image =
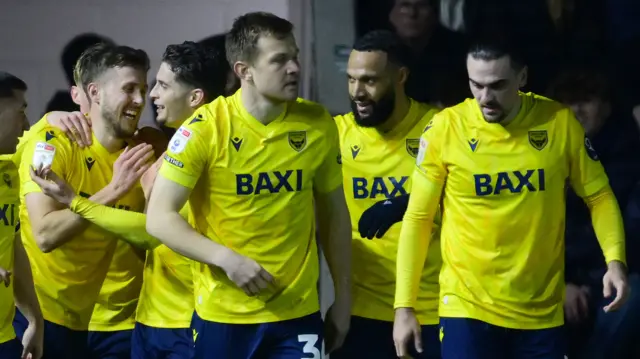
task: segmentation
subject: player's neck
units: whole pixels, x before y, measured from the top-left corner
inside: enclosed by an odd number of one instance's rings
[[[265,125],[269,124],[280,116],[285,109],[286,103],[281,101],[277,103],[268,99],[260,94],[252,88],[248,87],[243,87],[241,94],[241,100],[244,107],[256,120]]]
[[[395,102],[394,109],[389,119],[376,128],[381,132],[386,133],[392,131],[397,125],[403,121],[409,111],[411,104],[411,100],[405,95],[398,95]]]
[[[521,109],[522,103],[522,99],[519,95],[517,101],[517,102],[512,109],[508,115],[504,120],[499,123],[504,126],[505,126],[513,121],[518,115]]]
[[[91,116],[92,122],[92,131],[96,139],[108,152],[113,153],[121,150],[124,146],[126,140],[119,138],[106,126],[106,122],[99,114],[94,112]]]

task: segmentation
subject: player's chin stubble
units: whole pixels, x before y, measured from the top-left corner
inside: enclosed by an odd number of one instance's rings
[[[373,102],[371,114],[367,117],[364,118],[360,116],[357,110],[357,106],[354,100],[351,100],[351,106],[357,125],[364,127],[375,127],[380,125],[387,121],[393,112],[395,105],[395,93],[391,91],[386,94],[377,102]]]

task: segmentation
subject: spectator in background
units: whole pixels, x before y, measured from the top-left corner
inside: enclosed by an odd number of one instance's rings
[[[68,85],[73,90],[75,83],[73,75],[74,66],[82,53],[87,49],[95,44],[102,43],[115,44],[112,40],[99,34],[91,33],[84,33],[75,37],[64,47],[61,58],[63,68]],[[68,89],[66,90],[58,90],[49,101],[47,104],[45,113],[53,111],[61,111],[72,112],[78,110],[78,105],[74,102]]]
[[[569,332],[569,357],[590,358],[631,358],[631,347],[638,342],[630,338],[640,330],[640,278],[637,272],[629,274],[629,284],[632,289],[628,301],[619,312],[605,313],[601,310],[611,298],[603,298],[602,277],[607,269],[591,223],[591,219],[585,203],[570,189],[567,194],[566,238],[566,265],[565,274],[566,286],[565,315]],[[551,87],[550,97],[571,107],[584,128],[606,171],[612,188],[622,210],[631,206],[638,207],[639,196],[632,200],[631,195],[640,177],[640,135],[629,113],[617,110],[611,100],[607,77],[591,70],[575,70],[562,74]],[[630,245],[626,255],[629,263],[637,262],[639,253]],[[627,240],[638,237],[640,228],[629,227],[627,222]]]
[[[407,95],[419,102],[426,102],[442,106],[450,106],[460,102],[470,95],[468,87],[465,61],[466,57],[466,44],[462,36],[447,29],[440,25],[438,13],[438,2],[434,0],[393,0],[393,5],[389,14],[389,20],[395,31],[412,50],[414,55],[413,60],[409,67],[410,72],[406,87]]]

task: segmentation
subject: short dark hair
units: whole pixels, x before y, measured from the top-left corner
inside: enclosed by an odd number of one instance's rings
[[[386,53],[388,57],[388,61],[400,67],[408,66],[409,62],[409,51],[406,46],[396,34],[387,30],[375,30],[367,33],[356,40],[353,46],[353,50],[362,52],[379,51]]]
[[[112,45],[116,44],[112,40],[102,35],[94,33],[84,33],[74,37],[67,43],[63,49],[61,58],[64,71],[68,81],[71,85],[74,80],[74,67],[77,61],[85,50],[94,45],[101,43]]]
[[[136,49],[126,46],[117,46],[104,43],[100,43],[92,46],[82,53],[74,68],[74,79],[76,83],[82,86],[85,91],[88,84],[94,81],[106,71],[109,69],[119,67],[133,67],[147,72],[150,67],[149,57],[144,50]]]
[[[496,60],[505,56],[510,58],[511,65],[514,70],[518,71],[525,67],[526,63],[525,59],[516,41],[509,34],[509,29],[491,29],[477,34],[471,43],[468,51],[468,55],[475,59],[487,61]]]
[[[181,44],[168,45],[161,60],[169,66],[179,82],[186,84],[195,88],[199,88],[203,90],[206,102],[210,102],[214,99],[224,94],[227,76],[229,67],[223,53],[212,48],[190,41],[186,41]]]
[[[0,71],[0,98],[10,98],[15,96],[14,91],[26,91],[28,87],[24,81],[17,77],[7,72]]]
[[[572,104],[594,100],[610,101],[610,86],[608,78],[603,72],[596,69],[592,69],[578,68],[561,73],[552,83],[550,87],[547,95],[551,98],[565,104]]]
[[[293,28],[293,24],[287,20],[270,13],[264,12],[250,12],[235,19],[231,29],[226,36],[226,43],[225,41],[227,59],[232,67],[235,62],[240,61],[245,61],[250,62],[254,60],[257,50],[257,44],[260,37],[267,36],[274,36],[278,38],[283,38],[292,34]]]

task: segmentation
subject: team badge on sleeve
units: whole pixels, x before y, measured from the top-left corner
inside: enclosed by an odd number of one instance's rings
[[[408,139],[410,138],[406,139],[406,149],[409,154],[410,155],[415,158],[417,157],[419,151],[420,139],[417,138],[413,139]]]
[[[56,147],[48,143],[44,142],[37,142],[32,161],[32,165],[37,168],[42,167],[47,167],[52,165],[55,155]]]
[[[295,151],[300,152],[306,147],[307,141],[306,131],[293,131],[288,133],[288,141],[290,145]]]
[[[426,152],[428,146],[428,142],[425,138],[420,138],[419,149],[416,158],[416,163],[419,167],[422,162],[423,162]]]
[[[548,141],[548,134],[546,130],[539,130],[535,131],[529,131],[528,134],[529,141],[532,146],[536,149],[540,151],[541,150],[547,145]]]
[[[599,157],[597,153],[593,147],[591,142],[588,137],[585,136],[584,143],[587,154],[589,157],[590,158],[595,161],[599,161]]]
[[[183,152],[188,142],[193,136],[193,132],[190,130],[183,127],[180,127],[173,136],[170,141],[169,149],[172,153],[177,154]]]

